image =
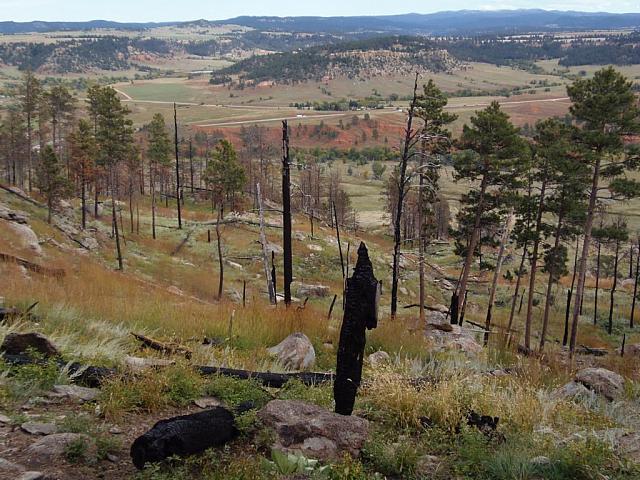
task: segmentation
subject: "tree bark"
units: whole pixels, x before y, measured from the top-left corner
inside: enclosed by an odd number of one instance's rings
[[[513,213],[513,209],[511,209],[505,222],[503,233],[501,240],[495,269],[492,284],[490,289],[485,326],[486,331],[484,338],[485,347],[488,344],[490,327],[491,327],[492,310],[493,306],[499,278],[504,257],[504,253],[515,221],[515,217]]]
[[[177,213],[178,217],[178,228],[182,229],[181,202],[180,170],[179,169],[179,152],[178,131],[177,114],[177,110],[176,103],[174,103],[174,121],[175,135],[174,139],[175,147],[175,155],[176,187]]]
[[[629,325],[632,330],[634,327],[634,320],[636,300],[637,298],[639,274],[640,270],[640,237],[638,240],[638,253],[636,256],[636,263],[635,274],[633,295],[631,312],[630,315],[630,321]]]
[[[555,263],[549,267],[547,289],[546,287],[545,306],[543,316],[543,321],[541,334],[540,337],[539,350],[541,353],[544,349],[548,327],[549,317],[551,305],[551,300],[552,288],[554,283],[555,269]],[[559,213],[555,231],[555,237],[553,249],[556,253],[559,247],[564,217],[564,212],[560,211]]]
[[[260,229],[260,240],[262,247],[264,272],[267,285],[267,290],[269,295],[270,303],[275,305],[277,301],[274,287],[269,271],[268,259],[267,244],[264,222],[264,212],[261,192],[260,183],[257,183],[256,188],[259,207]]]
[[[608,322],[608,332],[610,336],[612,334],[613,324],[613,318],[614,298],[617,286],[617,279],[619,262],[619,258],[620,240],[616,241],[614,262],[613,283],[612,288],[610,294],[610,304]]]
[[[220,229],[220,224],[222,208],[218,208],[218,221],[216,224],[216,229],[217,247],[219,262],[219,280],[218,297],[218,301],[222,300],[223,293],[224,271],[224,263],[222,249]]]
[[[293,277],[292,256],[292,234],[290,179],[289,137],[288,132],[288,123],[285,119],[282,123],[282,191],[283,215],[283,247],[284,263],[283,268],[284,284],[283,288],[284,292],[284,301],[287,308],[291,303],[291,285]]]
[[[575,351],[577,338],[580,307],[582,299],[586,277],[586,270],[594,218],[598,192],[600,175],[601,159],[599,155],[595,163],[587,217],[584,232],[584,241],[580,263],[578,281],[576,292],[576,300],[573,311],[571,336],[570,345],[570,355],[572,358]]]

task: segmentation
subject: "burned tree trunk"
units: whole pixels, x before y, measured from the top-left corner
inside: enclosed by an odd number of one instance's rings
[[[366,339],[365,329],[372,329],[377,327],[377,304],[379,288],[365,244],[361,242],[358,252],[358,260],[352,277],[347,279],[345,310],[341,329],[334,386],[335,412],[344,415],[352,415],[356,394],[361,381],[363,359]]]
[[[634,327],[634,319],[636,302],[638,289],[638,283],[640,272],[640,237],[638,240],[638,253],[636,257],[636,264],[634,284],[632,304],[630,315],[630,321],[629,325],[632,330]]]
[[[264,212],[260,184],[256,184],[256,189],[258,200],[260,224],[260,241],[262,248],[263,265],[265,277],[267,284],[267,289],[271,304],[276,304],[277,300],[276,299],[275,286],[270,276],[268,264],[267,243],[264,222]]]
[[[282,170],[282,191],[283,213],[283,245],[284,263],[283,267],[284,283],[284,301],[287,308],[291,303],[291,285],[293,277],[292,262],[292,237],[291,204],[290,181],[290,168],[289,147],[288,124],[286,120],[282,122],[283,129],[282,132],[283,151]]]
[[[221,241],[220,224],[222,216],[222,206],[220,205],[218,209],[218,220],[216,223],[216,229],[217,247],[219,263],[219,278],[218,297],[218,301],[222,300],[223,293],[224,271],[224,263],[222,246]]]
[[[607,330],[609,335],[613,334],[612,333],[613,327],[613,318],[614,300],[617,287],[617,279],[619,263],[619,258],[620,240],[617,240],[616,242],[614,262],[613,283],[610,293],[610,302],[608,320],[608,325]]]
[[[135,440],[130,451],[133,463],[138,469],[143,469],[147,464],[159,462],[174,456],[186,456],[200,453],[210,448],[220,446],[235,438],[238,434],[233,415],[230,411],[222,407],[217,407],[211,410],[164,420],[157,422],[152,429]]]

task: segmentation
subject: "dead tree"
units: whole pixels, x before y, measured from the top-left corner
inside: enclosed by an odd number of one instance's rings
[[[594,316],[593,321],[594,325],[597,325],[598,307],[598,301],[599,287],[600,275],[601,253],[601,245],[602,243],[600,239],[597,239],[597,248],[596,271],[595,293],[594,300]],[[599,227],[602,228],[602,225]]]
[[[175,155],[176,187],[177,213],[178,217],[178,228],[182,230],[181,203],[181,190],[180,181],[179,158],[179,152],[178,131],[177,114],[177,110],[176,103],[174,103],[174,121],[175,135],[174,139],[175,147]]]
[[[221,239],[220,226],[220,222],[222,218],[222,209],[220,206],[218,209],[218,220],[216,223],[216,229],[217,247],[219,262],[219,278],[218,299],[219,302],[222,298],[223,294],[224,268],[224,264],[222,246]]]
[[[398,195],[396,213],[394,220],[394,241],[393,264],[391,296],[391,317],[395,318],[397,310],[398,287],[401,241],[402,212],[408,184],[407,173],[407,166],[412,153],[411,152],[417,141],[417,133],[413,129],[413,121],[415,114],[418,92],[418,75],[416,72],[412,101],[410,105],[406,127],[402,156],[400,162],[398,180]]]
[[[377,327],[377,307],[379,288],[379,284],[374,275],[373,268],[365,244],[361,242],[358,252],[358,257],[353,276],[347,279],[346,286],[346,302],[337,355],[336,375],[334,385],[335,412],[344,415],[352,415],[357,390],[361,382],[363,359],[366,340],[365,328],[369,330]]]
[[[282,192],[283,214],[283,247],[284,263],[283,267],[284,285],[284,300],[287,307],[291,304],[291,285],[293,277],[292,260],[292,226],[291,217],[290,168],[289,145],[288,124],[286,120],[282,122],[282,150],[283,154],[282,161]]]
[[[614,300],[615,294],[617,287],[617,279],[618,273],[619,261],[620,239],[616,240],[614,262],[613,280],[613,284],[610,293],[610,305],[608,319],[608,325],[607,330],[609,335],[613,334],[612,333],[613,327],[613,318]]]
[[[499,278],[504,257],[505,249],[515,222],[515,217],[511,209],[506,220],[501,240],[492,283],[490,291],[485,326],[486,332],[484,338],[484,344],[487,345],[489,338],[489,332],[491,327],[492,311]]]
[[[265,232],[264,211],[261,193],[260,183],[256,183],[256,189],[259,208],[260,230],[260,242],[262,246],[263,265],[265,277],[267,285],[267,290],[269,295],[270,303],[275,305],[277,300],[276,299],[275,288],[270,276],[268,262],[267,241]]]
[[[138,469],[142,469],[148,464],[160,462],[170,457],[177,456],[183,457],[200,453],[210,448],[224,445],[238,435],[238,431],[235,425],[234,414],[221,406],[214,409],[164,420],[157,422],[152,429],[136,439],[132,444],[130,452],[133,463]]]
[[[638,284],[640,269],[640,236],[638,239],[638,253],[636,256],[636,266],[635,271],[634,286],[632,304],[630,315],[630,321],[629,325],[632,330],[634,327],[634,322],[635,308],[637,296],[638,288]]]

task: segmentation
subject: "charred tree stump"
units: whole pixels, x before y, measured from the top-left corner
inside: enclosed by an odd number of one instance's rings
[[[458,324],[459,313],[458,311],[459,303],[459,299],[458,294],[454,291],[451,298],[451,302],[449,310],[450,314],[450,323],[454,325]]]
[[[159,421],[152,429],[134,441],[130,451],[133,463],[139,469],[143,469],[146,464],[160,462],[172,456],[186,456],[200,453],[210,448],[223,445],[238,436],[238,431],[235,425],[233,413],[222,407],[217,407],[211,410]]]
[[[361,382],[363,359],[366,340],[365,329],[372,329],[377,327],[377,304],[379,288],[365,244],[361,242],[358,252],[358,257],[353,276],[346,281],[345,308],[337,355],[337,364],[334,385],[335,412],[342,415],[352,415],[357,390]]]

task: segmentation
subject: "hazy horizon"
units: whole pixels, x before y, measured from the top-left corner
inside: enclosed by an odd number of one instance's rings
[[[479,4],[465,0],[452,0],[445,9],[430,6],[436,3],[417,0],[410,0],[404,3],[402,12],[397,10],[397,2],[381,0],[374,5],[363,0],[348,2],[330,0],[314,5],[288,0],[278,2],[246,0],[240,5],[236,2],[222,1],[215,5],[199,0],[185,0],[178,5],[171,4],[158,8],[157,3],[150,0],[127,1],[113,0],[107,4],[96,4],[79,0],[0,0],[0,7],[4,13],[2,21],[28,22],[37,21],[81,22],[99,20],[136,23],[186,21],[203,18],[209,20],[222,20],[239,16],[360,16],[397,15],[411,13],[427,14],[448,11],[471,10],[484,10],[488,11],[534,9],[552,11],[575,11],[593,13],[640,13],[640,6],[636,0],[607,1],[587,1],[567,0],[559,2],[548,0],[533,2],[529,0],[516,0],[506,4],[499,1],[491,0]]]

